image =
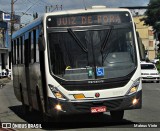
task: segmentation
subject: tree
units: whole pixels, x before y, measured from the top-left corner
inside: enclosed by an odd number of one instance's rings
[[[146,26],[147,25],[152,26],[155,31],[160,31],[160,0],[150,0],[149,5],[148,3],[148,7],[145,13],[146,17],[140,20],[144,20]]]
[[[160,51],[160,43],[156,46],[159,48],[157,49],[159,53]]]

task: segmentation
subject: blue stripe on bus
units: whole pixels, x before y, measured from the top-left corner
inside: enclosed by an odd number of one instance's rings
[[[24,27],[14,33],[13,32],[12,39],[13,39],[20,35],[21,34],[22,34],[37,26],[41,24],[42,22],[42,18],[40,18],[36,20]]]

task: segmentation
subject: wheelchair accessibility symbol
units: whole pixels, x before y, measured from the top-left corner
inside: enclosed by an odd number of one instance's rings
[[[97,69],[96,67],[96,72],[97,76],[104,76],[104,68],[102,67],[98,67]]]

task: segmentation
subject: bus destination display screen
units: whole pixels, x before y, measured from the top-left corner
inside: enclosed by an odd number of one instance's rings
[[[47,26],[50,27],[64,27],[75,26],[79,26],[96,25],[108,25],[124,23],[130,22],[131,20],[130,16],[128,12],[117,12],[119,13],[111,12],[107,12],[105,13],[92,13],[84,14],[68,15],[52,16],[47,17]]]

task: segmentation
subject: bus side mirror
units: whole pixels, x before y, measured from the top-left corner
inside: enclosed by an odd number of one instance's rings
[[[45,51],[46,46],[45,45],[45,41],[43,36],[40,36],[38,39],[38,44],[40,52],[41,51]]]

